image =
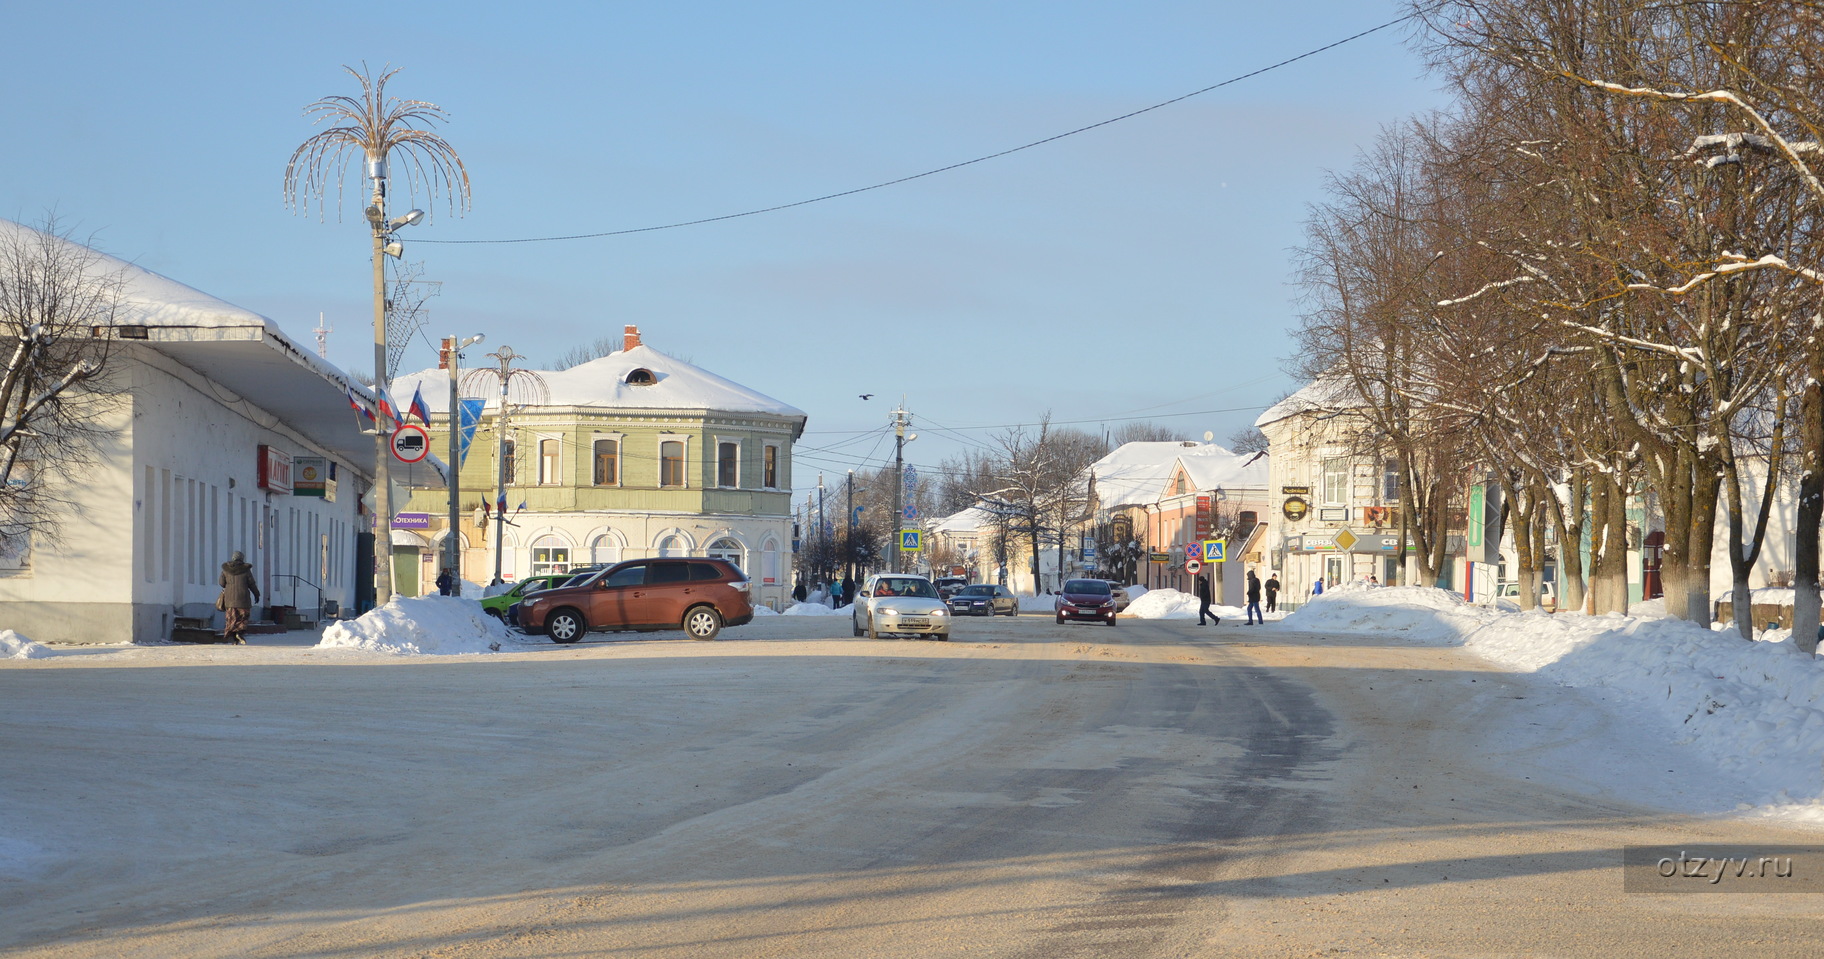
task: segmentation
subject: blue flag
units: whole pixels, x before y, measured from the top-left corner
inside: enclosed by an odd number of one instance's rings
[[[459,447],[457,468],[459,469],[466,460],[466,455],[477,428],[481,415],[486,403],[486,399],[460,399],[459,404]]]

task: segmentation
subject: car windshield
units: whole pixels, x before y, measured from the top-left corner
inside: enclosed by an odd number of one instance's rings
[[[1072,580],[1066,582],[1063,588],[1063,592],[1075,594],[1109,595],[1111,591],[1108,582],[1100,580]]]
[[[936,590],[930,582],[923,579],[896,578],[879,580],[875,595],[925,598],[937,599]]]
[[[966,587],[957,595],[964,596],[992,596],[994,592],[993,586],[980,585]]]

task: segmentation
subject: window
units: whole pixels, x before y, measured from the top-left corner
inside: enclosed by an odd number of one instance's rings
[[[731,538],[723,538],[717,540],[710,545],[707,551],[709,557],[725,560],[738,569],[742,569],[744,565],[744,549],[741,543]]]
[[[513,484],[515,480],[516,454],[516,442],[511,439],[505,439],[501,445],[500,455],[502,464],[502,472],[508,484]]]
[[[1328,504],[1343,504],[1347,502],[1348,464],[1346,458],[1328,458],[1321,462],[1322,479],[1321,502]]]
[[[685,443],[677,440],[667,440],[660,443],[660,487],[685,487]]]
[[[619,441],[615,439],[597,439],[594,444],[594,486],[612,486],[618,484],[618,449]]]
[[[606,585],[614,587],[636,586],[644,584],[647,570],[647,565],[633,565],[615,569],[606,579]]]
[[[767,489],[779,489],[777,463],[778,446],[768,445],[764,447],[763,466],[763,481],[761,485]]]
[[[661,541],[659,549],[660,557],[681,557],[689,554],[682,539],[672,534]]]
[[[591,562],[599,564],[611,564],[618,563],[621,559],[621,548],[619,543],[614,537],[607,534],[603,534],[596,537],[591,544]]]
[[[544,438],[539,440],[539,467],[538,484],[543,485],[554,485],[561,483],[560,460],[561,440],[554,438]]]
[[[554,535],[544,535],[532,543],[532,576],[567,572],[572,562],[570,548]]]
[[[684,582],[690,579],[689,568],[691,564],[677,562],[663,563],[652,563],[649,567],[648,583],[657,584],[675,582]]]
[[[1391,505],[1398,503],[1400,496],[1400,473],[1398,463],[1390,460],[1386,465],[1384,470],[1382,498],[1384,503]]]
[[[738,488],[739,445],[735,442],[724,441],[718,444],[717,465],[717,486],[727,488]]]

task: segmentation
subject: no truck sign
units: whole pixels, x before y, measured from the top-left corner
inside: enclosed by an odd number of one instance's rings
[[[411,464],[423,461],[429,455],[430,445],[428,432],[422,427],[416,424],[400,424],[391,436],[391,448],[393,456],[401,462]]]

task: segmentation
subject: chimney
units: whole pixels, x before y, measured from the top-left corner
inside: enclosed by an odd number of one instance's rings
[[[633,325],[625,325],[624,330],[623,351],[629,351],[641,345],[641,338],[637,326]]]

